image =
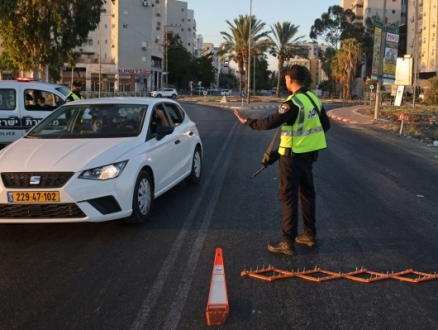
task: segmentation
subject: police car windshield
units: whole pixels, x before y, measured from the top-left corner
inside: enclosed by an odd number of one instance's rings
[[[136,104],[95,104],[91,105],[66,105],[51,114],[43,120],[28,133],[24,138],[59,139],[78,139],[128,137],[138,136],[141,133],[145,116],[148,106]]]

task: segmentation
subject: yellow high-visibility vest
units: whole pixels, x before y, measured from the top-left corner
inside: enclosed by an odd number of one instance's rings
[[[287,100],[291,100],[299,109],[298,115],[296,120],[292,126],[285,123],[281,126],[281,134],[280,143],[278,151],[280,155],[286,155],[286,149],[290,148],[293,153],[305,153],[322,149],[327,147],[324,131],[320,121],[318,112],[320,112],[322,108],[322,103],[314,94],[309,92],[307,95],[312,98],[315,104],[319,105],[319,109],[315,109],[312,103],[307,96],[302,93],[292,94]]]

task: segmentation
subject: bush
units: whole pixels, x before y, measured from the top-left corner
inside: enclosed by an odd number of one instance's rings
[[[434,77],[427,80],[427,86],[424,93],[424,101],[429,105],[438,105],[438,77]]]

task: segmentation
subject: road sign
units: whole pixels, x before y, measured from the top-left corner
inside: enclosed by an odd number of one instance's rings
[[[374,85],[370,85],[369,87],[371,91],[372,90],[374,89]]]
[[[206,96],[207,96],[208,92],[207,91],[203,91],[203,95]]]
[[[246,96],[246,94],[243,90],[240,94],[241,99],[242,98],[245,98]]]

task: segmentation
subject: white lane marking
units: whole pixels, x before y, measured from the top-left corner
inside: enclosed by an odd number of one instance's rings
[[[169,312],[167,316],[162,329],[169,330],[176,329],[192,282],[193,278],[206,237],[210,223],[214,213],[228,167],[230,162],[233,149],[238,136],[236,134],[229,147],[222,167],[217,175],[214,185],[215,189],[202,222],[197,236],[194,243],[189,259],[178,287],[178,291],[175,296]]]
[[[177,256],[181,249],[184,240],[207,192],[212,180],[215,176],[212,174],[207,179],[203,186],[201,191],[191,209],[175,241],[154,282],[136,317],[136,318],[131,326],[131,330],[138,330],[146,328],[146,325],[150,314],[155,306],[164,285],[175,263]],[[240,123],[236,122],[232,128],[226,140],[217,156],[216,160],[211,170],[211,173],[216,173],[216,169],[221,163],[223,154],[227,148],[236,128]]]

